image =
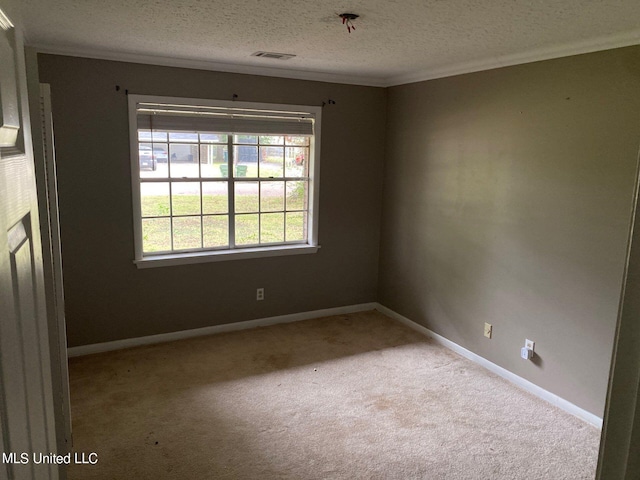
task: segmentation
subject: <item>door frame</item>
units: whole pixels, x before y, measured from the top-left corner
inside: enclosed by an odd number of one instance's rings
[[[640,211],[638,204],[640,185],[640,151],[636,167],[636,177],[623,282],[618,313],[618,318],[614,342],[605,410],[600,446],[596,479],[601,480],[637,480],[640,476],[640,408],[637,395],[640,391]]]
[[[25,54],[34,157],[40,223],[46,303],[48,323],[54,405],[57,429],[56,428],[57,453],[63,455],[71,451],[72,443],[72,425],[71,421],[66,328],[61,245],[58,203],[58,197],[50,86],[39,82],[36,50],[25,46]]]

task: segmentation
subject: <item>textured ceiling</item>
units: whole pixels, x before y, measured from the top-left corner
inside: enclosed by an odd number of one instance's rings
[[[22,14],[28,43],[45,50],[112,58],[116,55],[158,57],[228,65],[230,70],[249,67],[287,69],[282,76],[297,76],[306,71],[306,77],[341,80],[376,85],[385,85],[613,47],[640,43],[640,0],[352,0],[348,1],[284,0],[21,0]],[[355,31],[349,34],[336,15],[345,11],[360,14]],[[296,54],[296,58],[285,61],[250,57],[257,50]]]

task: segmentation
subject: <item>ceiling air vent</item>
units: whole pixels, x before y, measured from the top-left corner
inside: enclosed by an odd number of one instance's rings
[[[267,52],[259,51],[254,53],[250,56],[253,56],[272,59],[284,60],[288,60],[296,56],[297,55],[291,54],[278,53],[272,52]]]

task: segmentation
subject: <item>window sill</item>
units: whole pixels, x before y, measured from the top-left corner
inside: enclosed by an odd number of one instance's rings
[[[247,248],[240,250],[225,250],[169,254],[150,256],[133,261],[139,269],[179,265],[193,264],[246,259],[305,254],[312,254],[317,252],[320,246],[302,245],[294,245],[290,246],[264,247]]]

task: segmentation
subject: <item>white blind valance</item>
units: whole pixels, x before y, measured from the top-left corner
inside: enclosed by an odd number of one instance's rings
[[[314,114],[307,112],[264,110],[245,108],[185,105],[150,103],[137,103],[136,108],[138,129],[162,131],[217,132],[239,133],[246,134],[312,136],[314,132]]]

